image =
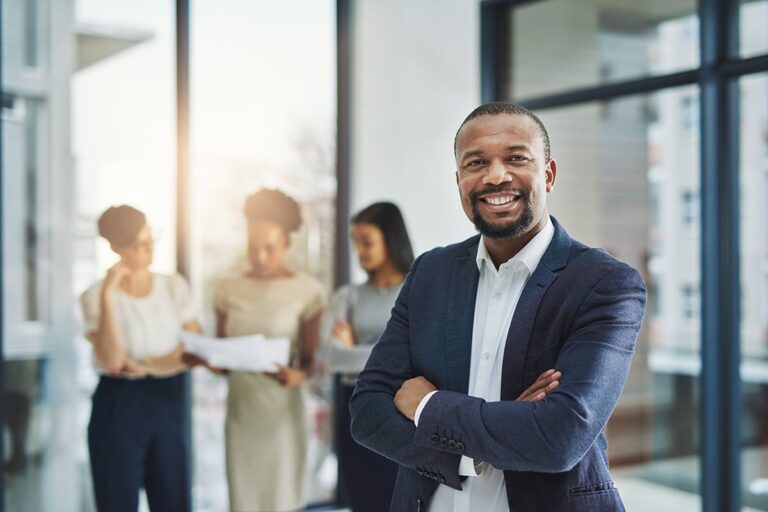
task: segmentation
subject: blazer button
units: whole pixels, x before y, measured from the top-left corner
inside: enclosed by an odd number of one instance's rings
[[[459,441],[456,444],[456,449],[458,452],[463,453],[465,449],[465,446],[463,442]]]
[[[456,444],[455,440],[452,439],[448,441],[448,448],[453,451],[454,450],[456,449]]]
[[[440,436],[436,433],[432,435],[430,439],[433,446],[437,446],[440,442]]]
[[[440,440],[440,447],[442,448],[446,448],[448,443],[448,439],[445,437],[441,437]]]
[[[423,510],[423,502],[419,497],[416,501],[417,507],[417,512],[422,512]]]

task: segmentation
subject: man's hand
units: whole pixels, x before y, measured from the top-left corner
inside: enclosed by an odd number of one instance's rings
[[[414,420],[416,409],[423,398],[429,393],[438,389],[433,384],[423,377],[420,376],[404,381],[394,398],[394,404],[399,411],[410,420]]]
[[[519,396],[515,401],[523,401],[536,402],[542,400],[559,386],[559,381],[562,376],[561,372],[550,369],[539,376],[536,381]]]

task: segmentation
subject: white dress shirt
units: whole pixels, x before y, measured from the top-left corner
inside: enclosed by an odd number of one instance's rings
[[[554,235],[554,226],[549,218],[547,224],[526,246],[497,270],[487,251],[484,238],[480,240],[476,261],[480,274],[477,292],[474,319],[468,394],[491,402],[500,400],[501,383],[505,344],[516,306],[525,284],[537,267]],[[509,511],[503,471],[495,468],[489,464],[462,456],[458,474],[469,477],[462,484],[464,490],[458,491],[444,485],[439,485],[428,507],[429,512]],[[415,414],[415,423],[418,427],[418,419],[432,395],[438,391],[426,395],[420,403]]]

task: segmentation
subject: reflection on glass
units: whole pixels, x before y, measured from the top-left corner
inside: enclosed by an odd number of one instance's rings
[[[680,0],[644,2],[629,2],[621,0],[599,0],[588,2],[575,2],[567,0],[545,0],[511,9],[509,17],[511,83],[505,84],[506,97],[518,100],[594,85],[669,73],[695,68],[699,61],[698,19],[695,0]]]
[[[2,397],[2,404],[4,412],[4,429],[5,433],[3,473],[6,487],[6,510],[43,510],[44,506],[41,498],[44,458],[48,446],[51,426],[47,421],[48,408],[42,392],[43,388],[44,361],[37,359],[20,359],[3,362]]]
[[[42,295],[38,293],[38,261],[40,246],[38,238],[39,223],[38,208],[38,181],[41,170],[39,166],[39,133],[38,120],[39,116],[37,103],[29,100],[26,104],[25,127],[25,152],[24,207],[25,211],[24,228],[24,253],[25,299],[25,321],[35,321],[39,319],[38,311],[40,299]]]
[[[742,467],[743,505],[757,510],[768,511],[768,74],[743,78],[740,82],[741,107],[740,140],[741,219],[740,223],[741,285],[742,419]]]
[[[4,501],[0,506],[6,510],[44,510],[49,507],[51,486],[45,476],[60,467],[54,459],[55,433],[52,428],[55,407],[47,393],[45,383],[51,371],[48,363],[53,327],[43,322],[51,290],[44,286],[56,270],[44,249],[52,237],[44,185],[54,166],[49,160],[50,150],[45,144],[51,121],[52,90],[60,85],[43,80],[44,74],[34,69],[42,62],[39,27],[43,26],[46,14],[37,1],[10,0],[2,3],[2,118],[2,165],[3,252],[0,258],[3,275],[2,333],[3,343],[0,401],[2,407],[3,473]]]
[[[39,34],[38,27],[42,20],[40,18],[38,14],[38,0],[26,0],[23,5],[24,7],[24,30],[25,34],[24,41],[24,64],[32,68],[37,67],[39,58],[39,44],[38,40]]]
[[[642,271],[649,291],[645,325],[640,334],[631,372],[622,397],[607,428],[608,452],[615,478],[628,510],[683,512],[699,510],[698,481],[699,441],[697,432],[700,332],[699,239],[698,216],[699,187],[698,91],[694,86],[661,91],[652,95],[630,97],[614,101],[540,112],[540,117],[550,132],[553,156],[559,167],[557,186],[550,199],[553,215],[561,219],[572,237],[603,248]]]
[[[741,0],[739,22],[739,52],[741,57],[750,57],[763,54],[768,53],[768,0]]]

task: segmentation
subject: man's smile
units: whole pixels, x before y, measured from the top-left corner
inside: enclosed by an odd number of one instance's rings
[[[512,210],[525,203],[524,199],[525,194],[520,191],[504,191],[500,192],[481,194],[477,195],[475,201],[476,206],[482,205],[482,209],[492,213],[498,213]]]

